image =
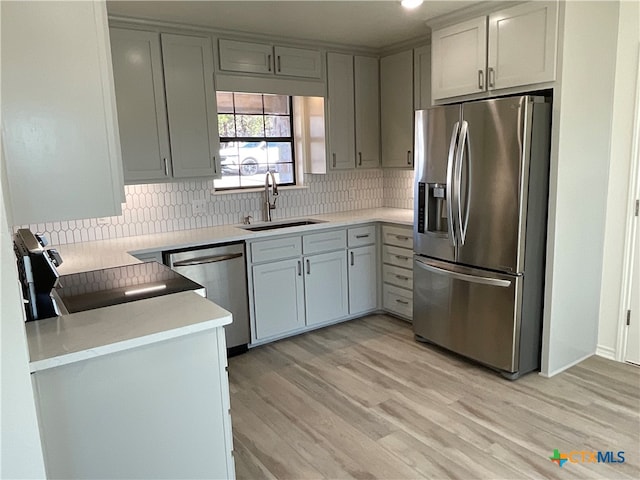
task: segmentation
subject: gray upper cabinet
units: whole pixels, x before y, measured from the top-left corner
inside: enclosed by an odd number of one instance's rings
[[[266,44],[219,39],[219,52],[220,70],[225,71],[289,76],[318,79],[322,78],[321,52],[317,50],[285,47]]]
[[[171,145],[171,163],[173,176],[177,178],[208,176],[219,176],[219,136],[218,132],[216,99],[213,81],[213,57],[210,38],[165,34],[161,34],[165,79],[165,86]]]
[[[171,160],[170,153],[167,118],[164,95],[164,84],[160,46],[157,33],[116,28],[111,28],[111,46],[117,103],[118,118],[123,160],[125,181],[132,182],[143,180],[160,180],[168,178],[168,165]]]
[[[329,164],[331,169],[347,169],[354,168],[355,139],[354,94],[354,81],[353,56],[335,53],[327,53],[328,84],[328,121],[329,143]]]
[[[356,168],[374,168],[380,166],[380,106],[379,73],[378,59],[372,57],[354,56],[355,113]]]
[[[416,110],[429,108],[431,105],[431,47],[428,45],[414,49],[414,106]]]
[[[413,49],[381,58],[380,65],[381,119],[382,167],[413,168],[413,118],[414,114],[413,83],[414,79],[413,70]]]
[[[125,182],[130,184],[161,181],[175,178],[220,177],[219,155],[219,143],[215,94],[213,79],[213,56],[210,38],[205,37],[159,34],[155,32],[111,28],[112,53],[119,127],[121,138]]]
[[[120,215],[124,192],[113,78],[111,66],[106,6],[104,2],[2,2],[2,118],[3,154],[2,169],[6,168],[7,185],[3,184],[9,225],[23,225],[73,219]]]
[[[523,3],[457,24],[432,31],[432,93],[434,101],[457,96],[490,92],[505,88],[521,87],[555,80],[555,70],[557,47],[558,15],[558,1],[538,1]]]

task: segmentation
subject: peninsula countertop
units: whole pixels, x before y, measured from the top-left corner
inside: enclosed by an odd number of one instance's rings
[[[25,323],[30,357],[30,371],[35,372],[100,356],[227,325],[232,321],[231,313],[192,291],[172,294],[30,322]]]

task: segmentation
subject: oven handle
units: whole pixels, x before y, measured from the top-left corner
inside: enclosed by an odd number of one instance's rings
[[[230,254],[209,256],[195,258],[193,259],[174,262],[172,266],[175,267],[191,266],[205,264],[213,263],[230,260],[242,257],[244,253],[238,253],[234,254]]]

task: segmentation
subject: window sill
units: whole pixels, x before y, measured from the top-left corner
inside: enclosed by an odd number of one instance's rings
[[[237,189],[233,189],[217,191],[215,190],[211,192],[212,197],[213,196],[228,195],[232,194],[255,193],[260,193],[264,192],[264,186],[259,188]],[[310,187],[306,185],[294,185],[292,186],[286,186],[278,187],[278,191],[299,190],[304,190]]]

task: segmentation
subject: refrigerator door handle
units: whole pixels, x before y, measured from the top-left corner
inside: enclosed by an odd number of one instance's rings
[[[500,287],[507,288],[511,286],[512,282],[508,280],[486,277],[472,275],[451,271],[427,264],[416,258],[415,262],[419,267],[434,273],[443,275],[451,278],[469,282],[483,284]]]
[[[463,121],[460,133],[460,137],[455,164],[455,184],[454,188],[456,192],[458,228],[459,236],[459,246],[465,245],[466,234],[468,223],[471,192],[471,156],[469,134],[469,125],[467,121]],[[467,166],[467,172],[465,186],[465,191],[466,195],[465,199],[464,214],[461,202],[462,200],[462,170],[465,162]]]
[[[447,220],[450,238],[454,247],[457,245],[456,235],[454,227],[454,214],[453,210],[454,206],[454,169],[455,157],[459,128],[459,122],[455,122],[452,133],[448,152],[446,189]]]

